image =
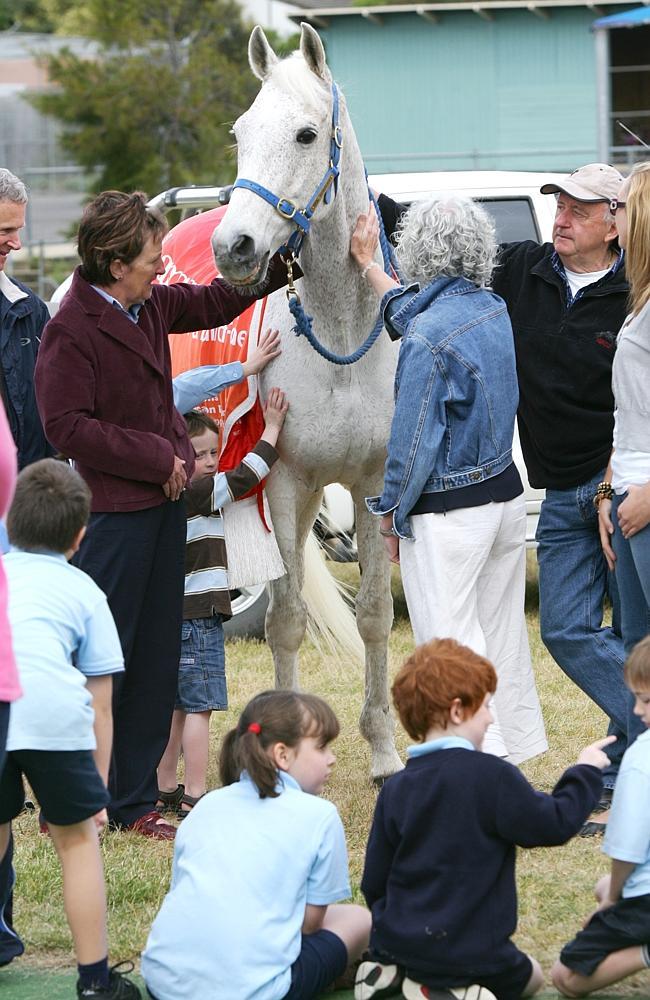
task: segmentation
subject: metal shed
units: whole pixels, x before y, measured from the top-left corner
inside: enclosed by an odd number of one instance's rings
[[[612,0],[602,7],[593,0],[445,0],[439,2],[368,5],[349,4],[327,5],[327,0],[314,0],[314,6],[304,5],[294,19],[310,21],[321,33],[327,48],[329,65],[345,92],[368,168],[375,172],[476,169],[567,170],[599,157],[596,58],[591,29],[595,16],[630,6],[623,0]]]
[[[630,165],[636,160],[650,156],[648,148],[637,142],[617,123],[622,122],[646,143],[650,145],[650,7],[644,6],[625,11],[620,11],[598,19],[592,26],[595,38],[596,70],[598,102],[598,141],[599,159],[605,162],[623,162]]]

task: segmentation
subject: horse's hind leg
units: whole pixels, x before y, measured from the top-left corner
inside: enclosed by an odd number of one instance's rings
[[[298,688],[298,652],[306,631],[307,611],[302,596],[304,573],[304,545],[321,503],[322,491],[309,492],[289,475],[279,461],[266,487],[277,541],[286,569],[286,575],[271,583],[271,597],[265,621],[266,637],[274,659],[276,686],[280,688]]]
[[[393,617],[393,610],[390,586],[390,566],[379,534],[377,519],[367,512],[364,501],[367,490],[356,487],[352,489],[356,509],[357,544],[361,574],[361,585],[356,601],[357,625],[365,646],[365,698],[360,720],[360,732],[369,742],[371,749],[371,773],[373,780],[379,781],[401,769],[402,765],[394,745],[394,722],[388,699],[388,643]]]

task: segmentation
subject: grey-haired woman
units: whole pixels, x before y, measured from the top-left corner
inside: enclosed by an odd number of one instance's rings
[[[497,250],[493,226],[488,214],[468,198],[448,196],[415,203],[401,221],[397,236],[397,259],[406,284],[397,285],[375,260],[379,225],[373,211],[359,219],[350,248],[364,278],[382,298],[381,307],[390,336],[402,339],[395,385],[395,410],[389,442],[382,496],[367,499],[368,507],[379,519],[390,560],[401,563],[402,578],[416,643],[443,636],[455,638],[494,662],[500,682],[495,698],[497,719],[488,731],[483,749],[519,763],[548,748],[532,671],[524,613],[525,573],[525,507],[522,484],[511,454],[518,393],[512,330],[504,302],[488,288]]]

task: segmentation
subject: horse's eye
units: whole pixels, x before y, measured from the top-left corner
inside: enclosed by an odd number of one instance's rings
[[[296,141],[301,144],[308,145],[314,142],[317,137],[317,132],[311,128],[305,128],[298,132],[296,137]]]

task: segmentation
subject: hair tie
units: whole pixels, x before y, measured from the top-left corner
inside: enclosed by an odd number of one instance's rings
[[[261,732],[261,726],[258,722],[253,722],[248,725],[247,730],[249,732],[251,732],[259,736]]]

